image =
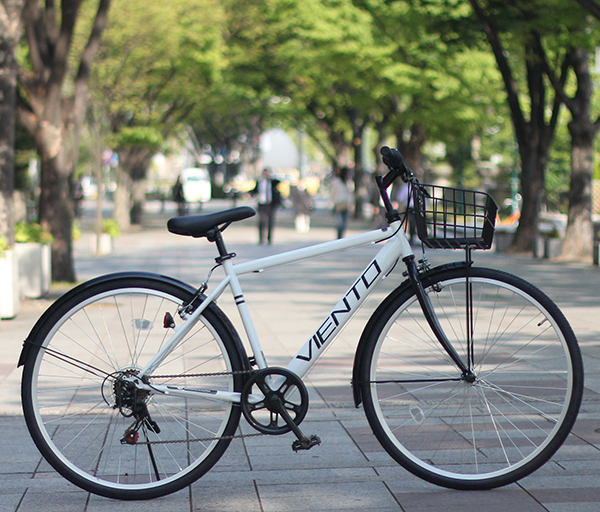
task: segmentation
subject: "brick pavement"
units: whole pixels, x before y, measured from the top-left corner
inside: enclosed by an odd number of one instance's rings
[[[569,440],[546,466],[519,482],[497,490],[481,492],[461,492],[440,488],[418,479],[392,461],[372,437],[362,409],[354,409],[349,385],[354,351],[359,335],[375,303],[399,282],[401,277],[391,277],[363,308],[306,379],[312,404],[303,426],[306,433],[318,433],[324,444],[305,453],[292,453],[290,435],[236,440],[215,468],[188,489],[150,502],[118,502],[87,494],[57,475],[41,458],[27,433],[20,409],[19,387],[21,371],[15,367],[23,338],[50,302],[65,290],[55,286],[47,299],[25,301],[17,319],[0,322],[0,467],[0,511],[127,511],[148,510],[220,512],[350,511],[354,510],[423,512],[443,510],[447,512],[471,510],[579,512],[600,510],[600,370],[600,311],[599,307],[600,269],[578,264],[562,264],[490,253],[477,253],[476,263],[517,273],[545,290],[561,307],[580,339],[586,370],[586,390],[580,416]],[[354,252],[310,261],[244,281],[246,296],[270,364],[284,364],[306,338],[372,255],[372,249],[362,248]],[[77,273],[81,280],[116,270],[142,269],[171,275],[198,284],[212,265],[213,247],[205,242],[169,235],[162,226],[170,211],[149,213],[146,228],[119,237],[113,255],[94,258],[85,237],[76,246]],[[307,235],[293,232],[290,212],[282,211],[273,247],[257,246],[254,220],[228,228],[226,238],[240,259],[252,258],[331,238],[334,232],[332,217],[323,214],[314,219],[314,227]],[[435,252],[430,255],[433,264],[461,256],[452,252]],[[219,305],[235,319],[231,304],[221,299]]]

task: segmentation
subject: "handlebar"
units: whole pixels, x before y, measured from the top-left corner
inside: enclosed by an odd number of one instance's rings
[[[414,181],[414,173],[406,166],[402,155],[398,149],[385,146],[380,149],[380,151],[383,158],[383,163],[388,167],[390,171],[383,179],[383,185],[387,188],[398,176],[405,182]]]
[[[388,167],[389,171],[385,176],[377,176],[376,180],[383,203],[386,210],[386,218],[389,223],[400,219],[400,215],[398,211],[394,209],[388,194],[387,189],[399,176],[405,183],[410,183],[414,186],[418,186],[418,181],[412,171],[405,165],[403,157],[398,149],[383,146],[380,151],[383,158],[383,163]]]

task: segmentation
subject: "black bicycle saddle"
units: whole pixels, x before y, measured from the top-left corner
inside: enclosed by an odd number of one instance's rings
[[[168,221],[167,226],[169,232],[180,235],[189,236],[196,238],[205,237],[208,233],[222,225],[241,220],[254,216],[256,213],[254,209],[247,206],[243,206],[210,214],[186,216],[172,218]]]

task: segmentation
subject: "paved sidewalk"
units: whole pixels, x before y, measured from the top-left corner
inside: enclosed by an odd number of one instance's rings
[[[257,512],[348,511],[406,512],[483,510],[487,512],[508,511],[597,512],[600,508],[600,331],[600,269],[582,265],[554,263],[487,252],[475,254],[477,264],[507,270],[537,284],[557,302],[573,326],[582,347],[586,372],[586,390],[581,412],[571,438],[548,464],[522,481],[497,490],[482,492],[463,492],[447,490],[422,481],[396,464],[380,447],[371,434],[362,409],[353,408],[350,383],[354,351],[362,329],[375,304],[403,279],[397,271],[369,300],[307,378],[311,405],[302,430],[320,435],[323,444],[307,452],[292,453],[291,435],[236,439],[216,467],[189,488],[172,495],[147,502],[120,502],[91,495],[68,483],[45,463],[30,438],[21,415],[19,390],[21,369],[15,368],[23,339],[47,306],[66,289],[54,288],[47,299],[25,301],[17,319],[0,322],[0,512],[139,511]],[[294,354],[374,254],[375,248],[368,247],[244,278],[246,296],[270,364],[283,365]],[[205,241],[170,235],[164,226],[171,210],[149,212],[144,229],[121,235],[111,256],[93,257],[89,240],[84,236],[76,245],[77,278],[84,280],[109,272],[132,269],[163,273],[197,284],[205,278],[214,261],[214,247]],[[225,232],[229,250],[236,252],[240,261],[329,239],[334,235],[333,218],[327,214],[316,215],[312,231],[304,235],[293,231],[290,211],[281,211],[274,246],[258,246],[255,219],[233,225]],[[439,251],[428,254],[433,264],[461,257],[452,251]],[[238,319],[228,296],[222,297],[218,305],[228,313],[241,333]]]

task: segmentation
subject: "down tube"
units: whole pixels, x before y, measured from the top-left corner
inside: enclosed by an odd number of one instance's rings
[[[364,301],[393,268],[403,251],[403,241],[397,235],[383,247],[325,319],[286,368],[302,378],[310,369],[356,312]]]

